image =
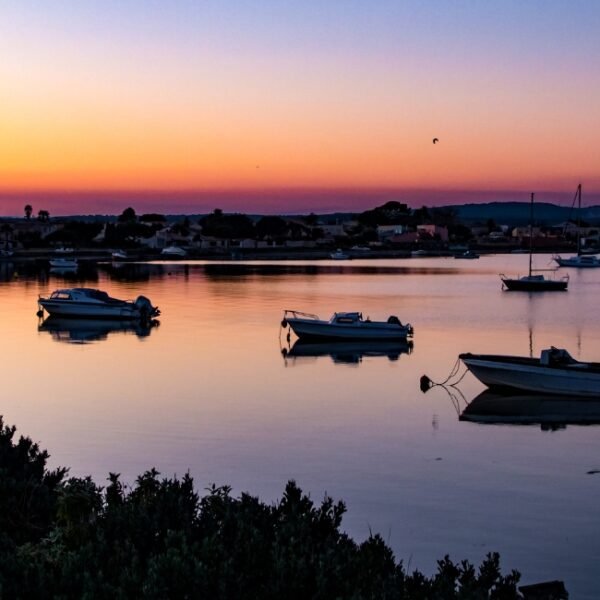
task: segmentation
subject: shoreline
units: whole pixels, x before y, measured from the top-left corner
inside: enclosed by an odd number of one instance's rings
[[[349,258],[335,259],[330,255],[336,249],[318,250],[294,250],[290,251],[274,250],[235,249],[228,251],[199,251],[190,250],[186,256],[164,256],[160,251],[130,250],[126,259],[114,260],[111,254],[118,249],[95,249],[89,248],[76,250],[67,254],[57,254],[54,250],[40,249],[17,251],[11,256],[0,256],[0,263],[20,262],[46,262],[59,258],[72,258],[86,262],[107,262],[132,263],[162,261],[169,262],[183,262],[191,260],[199,260],[220,262],[225,261],[235,262],[249,260],[283,261],[324,260],[339,262],[346,262],[354,260],[434,258],[451,258],[462,253],[445,249],[435,250],[425,250],[426,254],[415,256],[408,250],[372,250],[368,252],[347,250],[343,251]],[[480,256],[504,254],[528,254],[528,250],[497,248],[492,249],[473,248]],[[535,249],[533,253],[550,255],[560,253],[571,254],[577,250],[563,247]]]

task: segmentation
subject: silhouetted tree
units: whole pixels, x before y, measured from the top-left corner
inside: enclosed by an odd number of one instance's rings
[[[123,211],[121,215],[119,215],[118,220],[121,223],[126,223],[136,221],[136,215],[135,211],[132,207],[128,207]]]
[[[288,229],[288,225],[285,220],[277,216],[263,216],[256,224],[256,233],[257,237],[262,238],[268,237],[275,238],[284,236]]]
[[[38,213],[38,220],[44,222],[48,222],[50,217],[49,212],[46,210],[39,210]]]
[[[219,209],[215,209],[214,212],[201,218],[199,222],[202,227],[202,234],[225,239],[236,239],[254,237],[254,227],[253,223],[247,215],[241,214],[232,214],[226,215]]]
[[[145,213],[140,216],[139,219],[140,222],[162,223],[166,223],[166,218],[164,215],[156,213]]]
[[[30,220],[33,210],[32,206],[30,204],[28,204],[24,206],[25,217],[28,220]]]

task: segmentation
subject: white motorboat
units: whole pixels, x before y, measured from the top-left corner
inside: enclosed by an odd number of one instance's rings
[[[341,249],[337,249],[336,251],[330,254],[330,257],[335,260],[346,260],[350,258],[350,256],[346,253],[344,253]]]
[[[126,252],[122,250],[116,250],[111,253],[111,256],[112,260],[117,261],[127,260],[129,258]]]
[[[89,288],[72,288],[56,290],[46,297],[40,296],[37,303],[52,316],[69,317],[122,319],[149,319],[157,316],[161,313],[158,308],[153,306],[148,298],[139,295],[135,301],[129,300],[121,300],[110,297],[105,291]]]
[[[553,257],[553,259],[559,266],[564,267],[587,268],[600,268],[600,259],[594,255],[579,254],[574,256],[565,258],[558,256]]]
[[[343,312],[335,313],[329,321],[321,320],[319,316],[292,310],[285,310],[282,326],[289,326],[299,338],[326,339],[332,340],[337,339],[355,339],[392,340],[405,339],[413,335],[413,327],[409,324],[402,324],[397,316],[390,316],[387,321],[380,322],[362,318],[362,313],[356,312]]]
[[[50,267],[58,269],[77,269],[78,265],[77,259],[69,258],[54,258],[49,260]]]
[[[174,245],[165,247],[161,252],[161,255],[165,256],[180,257],[185,257],[188,253],[182,248]]]
[[[459,354],[459,357],[475,377],[490,388],[502,388],[522,390],[535,393],[566,395],[582,397],[600,397],[600,363],[575,361],[566,350],[553,347],[542,351],[540,359],[534,358],[500,355]]]

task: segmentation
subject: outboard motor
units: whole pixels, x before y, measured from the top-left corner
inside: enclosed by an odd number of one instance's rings
[[[139,295],[135,301],[135,305],[140,312],[141,319],[147,320],[157,316],[161,313],[157,307],[152,306],[151,301],[147,297]]]

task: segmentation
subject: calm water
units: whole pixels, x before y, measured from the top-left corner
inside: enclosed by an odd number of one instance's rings
[[[529,354],[552,344],[568,348],[575,357],[600,361],[600,271],[572,271],[568,293],[537,295],[501,292],[498,272],[517,275],[526,271],[527,256],[513,255],[469,261],[430,259],[303,263],[158,264],[117,267],[102,265],[72,278],[7,263],[0,264],[0,313],[3,396],[0,414],[51,451],[53,465],[70,465],[72,475],[90,474],[100,483],[114,470],[128,481],[154,465],[165,475],[192,473],[200,490],[212,483],[233,485],[234,492],[249,491],[270,502],[281,496],[286,480],[293,478],[318,501],[325,493],[347,501],[346,531],[363,540],[370,530],[381,533],[404,563],[431,573],[444,553],[478,562],[490,551],[500,551],[505,569],[520,569],[525,583],[562,578],[574,598],[592,598],[600,595],[600,474],[587,474],[600,467],[600,426],[554,426],[469,423],[458,419],[458,413],[485,388],[468,374],[459,386],[467,402],[437,387],[422,395],[418,381],[424,372],[437,382],[446,378],[460,351]],[[395,314],[415,327],[413,352],[404,347],[295,347],[284,357],[281,351],[288,344],[278,327],[285,307],[329,316],[335,310],[359,310],[374,319]],[[148,296],[163,309],[159,327],[136,331],[81,324],[48,328],[36,318],[36,295],[74,284],[99,287],[118,297]],[[540,268],[550,257],[535,257]]]

